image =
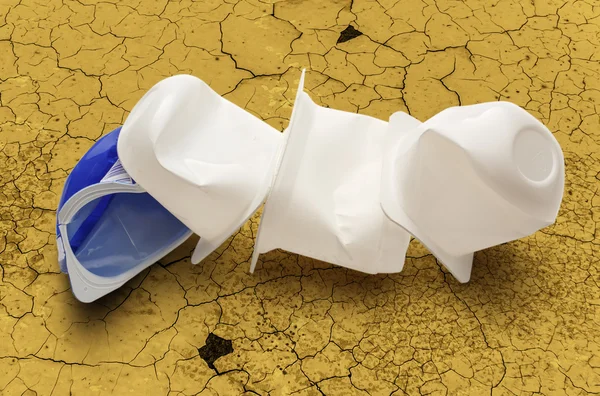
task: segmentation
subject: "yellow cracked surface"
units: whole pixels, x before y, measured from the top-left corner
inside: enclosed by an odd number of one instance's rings
[[[484,395],[579,395],[600,393],[600,232],[596,226],[600,221],[600,6],[596,0],[286,0],[127,1],[63,0],[1,0],[0,7],[0,395],[320,395]],[[55,210],[67,173],[96,139],[122,124],[135,102],[156,82],[175,73],[190,73],[203,79],[221,94],[282,131],[288,123],[300,69],[308,68],[306,87],[318,104],[386,119],[395,111],[404,110],[423,120],[449,106],[507,99],[529,110],[550,128],[566,152],[565,198],[556,224],[524,239],[477,253],[470,284],[459,284],[414,240],[402,274],[369,276],[277,250],[263,256],[255,275],[247,274],[258,216],[200,265],[189,264],[193,240],[116,291],[93,304],[80,304],[71,294],[67,276],[59,272],[54,237]],[[198,354],[210,333],[231,341],[234,352],[217,360],[213,371]],[[363,35],[338,44],[340,32],[351,25]]]

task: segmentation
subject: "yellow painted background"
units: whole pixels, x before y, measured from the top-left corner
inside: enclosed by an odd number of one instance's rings
[[[7,395],[264,395],[420,395],[580,395],[600,392],[600,291],[599,287],[600,155],[600,5],[597,1],[523,0],[329,0],[226,0],[188,1],[0,0],[0,395]],[[203,79],[219,93],[281,130],[287,125],[301,67],[309,68],[306,85],[311,97],[319,104],[387,119],[392,112],[404,109],[422,121],[447,107],[501,99],[520,104],[546,124],[562,145],[566,161],[565,198],[556,224],[528,238],[477,253],[470,284],[458,284],[424,248],[413,242],[402,274],[370,276],[283,252],[265,254],[254,276],[247,273],[258,216],[198,267],[188,262],[193,241],[99,302],[85,306],[72,298],[67,276],[59,273],[54,237],[55,211],[66,174],[96,139],[123,123],[134,103],[156,82],[176,73],[190,73]],[[197,354],[210,332],[233,341],[234,352],[216,361],[217,375]],[[341,31],[350,24],[364,35],[336,45]]]

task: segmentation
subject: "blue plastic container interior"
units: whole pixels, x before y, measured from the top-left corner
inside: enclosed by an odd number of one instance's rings
[[[162,251],[167,247],[171,247],[190,230],[147,193],[119,193],[100,198],[87,204],[78,212],[67,226],[68,239],[75,255],[84,268],[99,276],[114,276],[125,272],[145,262],[147,258]]]

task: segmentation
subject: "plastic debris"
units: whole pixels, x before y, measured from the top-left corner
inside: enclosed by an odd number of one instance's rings
[[[91,302],[116,289],[174,249],[191,236],[192,232],[155,200],[125,172],[118,158],[116,146],[120,128],[98,140],[75,166],[67,179],[57,212],[57,244],[62,272],[68,272],[73,293],[81,302]]]
[[[242,226],[264,201],[272,181],[278,151],[283,140],[281,133],[246,111],[224,99],[198,78],[187,75],[178,75],[161,81],[148,91],[136,105],[124,124],[118,144],[119,157],[128,173],[151,195],[181,221],[201,237],[192,257],[192,263],[198,263],[216,249]]]
[[[389,273],[402,271],[410,235],[386,217],[381,209],[379,197],[384,143],[388,123],[368,116],[321,107],[315,104],[303,90],[304,73],[301,78],[288,131],[288,142],[271,192],[266,203],[260,225],[250,270],[254,270],[259,254],[278,248],[367,273]]]
[[[289,126],[283,134],[241,108],[222,98],[200,79],[185,74],[167,78],[150,89],[132,110],[121,131],[117,130],[99,140],[79,162],[67,180],[57,215],[57,237],[61,269],[69,274],[76,298],[90,302],[113,290],[183,242],[193,231],[201,237],[191,259],[197,264],[230,237],[266,202],[249,271],[254,271],[260,254],[278,248],[367,273],[401,272],[411,235],[420,240],[461,283],[469,281],[474,252],[529,235],[555,222],[564,190],[564,158],[559,144],[548,129],[525,110],[506,101],[448,108],[423,123],[402,111],[391,115],[390,123],[367,116],[317,106],[303,90],[303,70]]]
[[[544,125],[522,108],[508,102],[495,102],[446,109],[422,124],[406,129],[404,113],[393,114],[388,127],[388,142],[384,156],[381,196],[382,206],[387,215],[423,243],[460,282],[467,282],[470,278],[474,252],[527,236],[554,222],[562,200],[564,185],[564,160],[561,148],[552,134]]]

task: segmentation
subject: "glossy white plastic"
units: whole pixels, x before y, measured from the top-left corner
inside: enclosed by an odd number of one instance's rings
[[[367,273],[385,273],[398,272],[402,270],[410,235],[387,218],[381,209],[379,196],[383,153],[387,122],[363,115],[335,110],[317,106],[303,90],[304,71],[300,82],[287,134],[287,144],[263,212],[251,265],[251,273],[254,269],[260,254],[278,248],[338,265]]]
[[[182,222],[201,237],[192,257],[193,264],[200,262],[240,228],[264,201],[273,178],[277,154],[283,140],[281,133],[241,108],[224,99],[198,78],[187,75],[178,75],[161,81],[148,91],[136,105],[124,124],[118,143],[118,153],[125,169],[143,188]]]
[[[564,186],[564,159],[560,146],[549,130],[533,116],[519,106],[505,102],[495,102],[446,109],[425,122],[406,128],[406,113],[395,113],[391,118],[388,127],[383,163],[381,202],[386,215],[421,241],[461,283],[470,280],[473,252],[527,236],[555,222],[562,198]]]

